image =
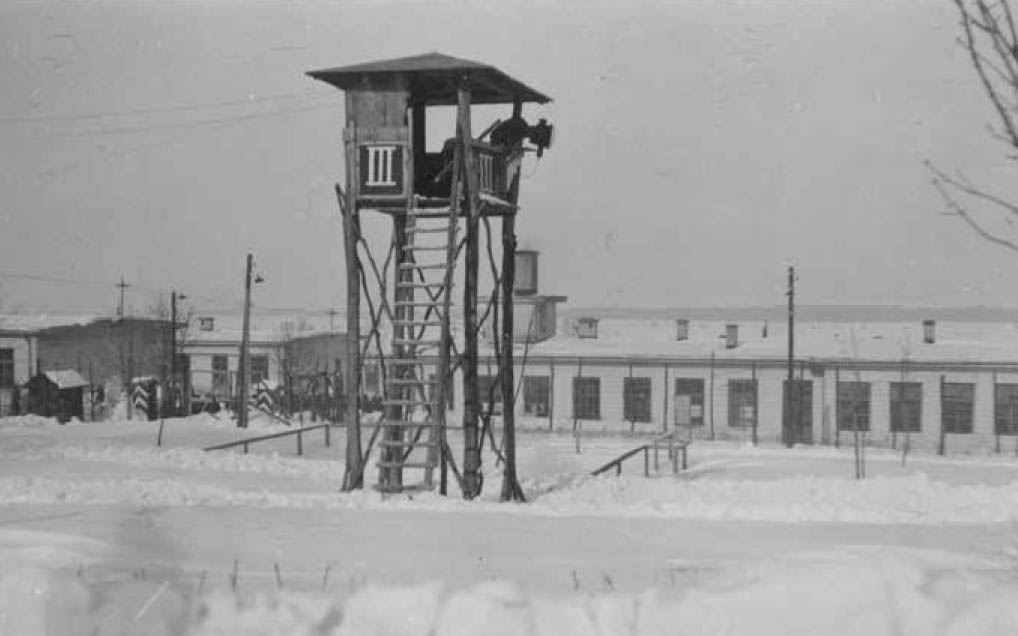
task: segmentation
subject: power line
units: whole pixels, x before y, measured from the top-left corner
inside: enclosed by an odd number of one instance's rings
[[[235,123],[327,109],[336,107],[334,103],[329,103],[267,112],[210,119],[188,122],[181,122],[166,124],[156,124],[144,126],[129,126],[68,133],[54,134],[49,136],[66,138],[89,137],[119,134],[141,133],[162,130],[195,128]]]
[[[152,108],[146,108],[72,115],[45,115],[0,117],[0,124],[24,124],[68,121],[68,122],[115,118],[120,117],[134,117],[146,115],[205,110],[216,108],[261,103],[276,100],[308,96],[312,94],[308,89],[304,91],[272,94],[255,98],[237,99],[211,103]]]
[[[168,288],[158,287],[135,283],[127,284],[122,278],[119,282],[107,280],[102,281],[68,277],[54,276],[4,271],[0,271],[0,279],[16,279],[50,283],[84,286],[94,286],[107,287],[111,285],[118,287],[122,284],[137,290],[156,293],[167,292]],[[291,307],[266,306],[259,304],[252,304],[252,311],[256,313],[291,313],[309,316],[329,316],[333,310],[329,308]],[[221,307],[234,305],[241,306],[241,299],[232,299],[221,296],[208,296],[188,291],[188,297],[195,300],[200,300],[210,303],[217,303]],[[334,314],[339,317],[345,316],[345,312],[339,311]]]

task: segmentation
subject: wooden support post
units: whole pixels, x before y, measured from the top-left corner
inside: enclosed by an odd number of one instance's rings
[[[515,275],[515,264],[517,241],[515,233],[515,214],[509,214],[502,218],[502,274],[501,293],[502,313],[500,358],[499,363],[503,411],[503,452],[505,460],[501,493],[500,497],[501,501],[524,501],[525,497],[518,481],[516,469],[515,404],[515,395],[513,343],[514,315],[513,294]],[[518,181],[514,180],[513,191],[518,185]]]
[[[440,495],[448,495],[448,469],[450,460],[447,434],[448,414],[454,379],[451,369],[451,349],[452,337],[450,329],[451,303],[453,280],[453,262],[456,257],[456,230],[461,207],[461,174],[459,168],[462,161],[460,148],[458,144],[454,148],[453,165],[454,169],[451,178],[449,220],[446,237],[446,269],[442,292],[442,324],[436,374],[438,400],[434,406],[436,426],[433,430],[434,436],[430,438],[435,443],[428,451],[430,458],[432,453],[437,452],[440,471],[439,482]]]
[[[940,405],[940,434],[939,439],[938,454],[942,456],[945,455],[946,449],[946,432],[944,412],[945,402],[944,394],[945,380],[945,376],[941,374],[939,383]]]
[[[663,408],[662,431],[666,432],[668,428],[668,412],[670,391],[669,390],[669,368],[667,364],[664,367],[663,400]]]
[[[624,389],[623,394],[623,402],[624,410],[626,410],[627,402],[629,409],[628,418],[630,423],[631,433],[635,433],[635,419],[633,411],[634,410],[633,405],[632,395],[631,391],[628,395]],[[633,365],[631,361],[628,366],[628,378],[631,384],[633,377]]]
[[[467,204],[465,218],[465,242],[463,309],[464,348],[462,354],[462,364],[464,397],[463,422],[464,448],[463,479],[464,497],[469,500],[479,495],[481,487],[481,442],[479,432],[480,401],[477,370],[478,359],[477,328],[477,303],[479,248],[479,231],[477,177],[473,158],[470,114],[471,94],[468,88],[460,87],[458,91],[457,124],[457,139],[462,159],[457,169],[462,170]]]
[[[834,444],[835,448],[840,448],[840,410],[841,406],[840,393],[840,369],[836,366],[834,370],[835,392],[834,419]]]
[[[361,440],[360,417],[360,376],[361,370],[360,345],[360,262],[357,253],[357,243],[360,236],[359,215],[352,197],[348,198],[337,183],[336,192],[343,219],[347,303],[344,383],[349,395],[346,406],[346,444],[344,477],[342,489],[346,491],[363,488],[364,462]],[[355,154],[350,143],[347,149],[347,160],[349,166]]]
[[[757,446],[758,442],[758,398],[754,405],[754,415],[751,428],[751,441],[753,446]],[[756,362],[754,361],[751,368],[751,375],[754,387],[757,387],[757,369]]]
[[[549,431],[554,431],[554,424],[555,420],[554,416],[555,408],[555,372],[554,359],[552,359],[549,365],[550,374],[549,385],[548,405],[549,421]]]
[[[710,395],[709,404],[709,418],[710,422],[709,433],[709,439],[713,441],[715,437],[714,408],[715,370],[715,352],[711,352],[709,375],[709,391]],[[731,400],[731,396],[729,396],[728,400]]]

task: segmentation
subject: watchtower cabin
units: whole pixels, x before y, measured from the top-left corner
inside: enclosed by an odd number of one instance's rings
[[[350,347],[345,386],[360,387],[364,360],[369,354],[378,360],[384,387],[378,487],[382,492],[400,492],[409,488],[433,489],[438,468],[440,492],[447,492],[447,468],[451,468],[466,498],[480,494],[482,408],[478,385],[478,310],[479,226],[496,216],[502,223],[502,264],[491,263],[499,289],[490,296],[500,306],[499,370],[502,400],[505,468],[502,499],[522,499],[516,476],[513,410],[513,291],[520,166],[526,151],[540,154],[551,145],[553,128],[543,119],[532,125],[523,118],[523,104],[550,102],[550,98],[489,65],[436,53],[308,72],[310,76],[345,91],[346,115],[344,132],[346,185],[336,187],[344,223],[348,298],[347,333],[360,336],[361,348]],[[365,462],[375,434],[363,454],[357,390],[347,405],[348,437],[345,489],[362,487]],[[446,415],[455,371],[463,377],[463,451],[461,471],[448,444]],[[391,216],[392,238],[385,258],[375,259],[360,229],[360,211],[371,210]],[[439,152],[428,152],[426,130],[432,107],[456,107],[455,129],[449,131]],[[471,114],[473,105],[507,105],[506,119],[493,122],[475,136]],[[462,315],[462,343],[457,347],[449,326],[454,312]],[[462,266],[463,293],[453,294],[454,270]],[[360,326],[362,291],[371,323],[366,331]],[[412,469],[423,471],[421,479],[411,484],[405,473]]]

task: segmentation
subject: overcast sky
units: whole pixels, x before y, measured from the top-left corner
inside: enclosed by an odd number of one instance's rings
[[[982,242],[957,220],[937,215],[942,207],[921,162],[927,158],[993,187],[1015,181],[1004,151],[985,131],[993,116],[955,40],[958,22],[950,0],[737,1],[696,0],[683,2],[373,3],[351,2],[0,2],[0,216],[0,296],[3,308],[113,310],[121,274],[132,284],[127,305],[140,309],[161,289],[184,289],[200,308],[237,306],[241,297],[245,253],[252,251],[267,282],[256,290],[258,306],[321,309],[344,304],[341,230],[331,183],[342,178],[342,93],[303,75],[306,70],[433,51],[490,63],[555,99],[551,105],[527,107],[527,118],[546,117],[556,125],[556,145],[539,163],[531,156],[525,165],[518,230],[523,246],[541,249],[541,292],[568,295],[571,305],[638,306],[780,304],[787,261],[797,265],[803,303],[879,303],[1018,306],[1018,257]]]

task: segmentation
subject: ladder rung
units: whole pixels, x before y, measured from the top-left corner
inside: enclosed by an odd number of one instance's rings
[[[447,265],[444,263],[434,263],[420,264],[410,262],[412,263],[400,263],[398,268],[402,270],[429,270],[446,269]]]
[[[401,399],[388,399],[382,401],[383,406],[435,406],[438,404],[431,400]],[[387,421],[385,425],[395,425],[393,422]]]
[[[425,447],[439,447],[439,441],[420,441],[415,442],[411,440],[379,440],[378,445],[385,447],[403,447],[403,448],[420,446]]]
[[[436,228],[428,227],[409,227],[405,229],[405,233],[414,234],[429,233],[448,232],[448,227],[434,227]]]
[[[395,300],[393,303],[394,306],[405,306],[410,307],[414,306],[421,307],[431,307],[440,308],[444,304],[441,298],[436,301],[406,300]],[[453,306],[453,303],[449,304]]]
[[[418,246],[411,244],[402,246],[404,251],[446,251],[448,248],[448,246]]]
[[[380,461],[375,465],[379,468],[424,468],[424,469],[437,467],[437,462],[390,462]]]
[[[385,420],[381,422],[382,426],[390,428],[433,428],[437,427],[437,424],[431,421],[423,422],[413,422],[401,420]]]

